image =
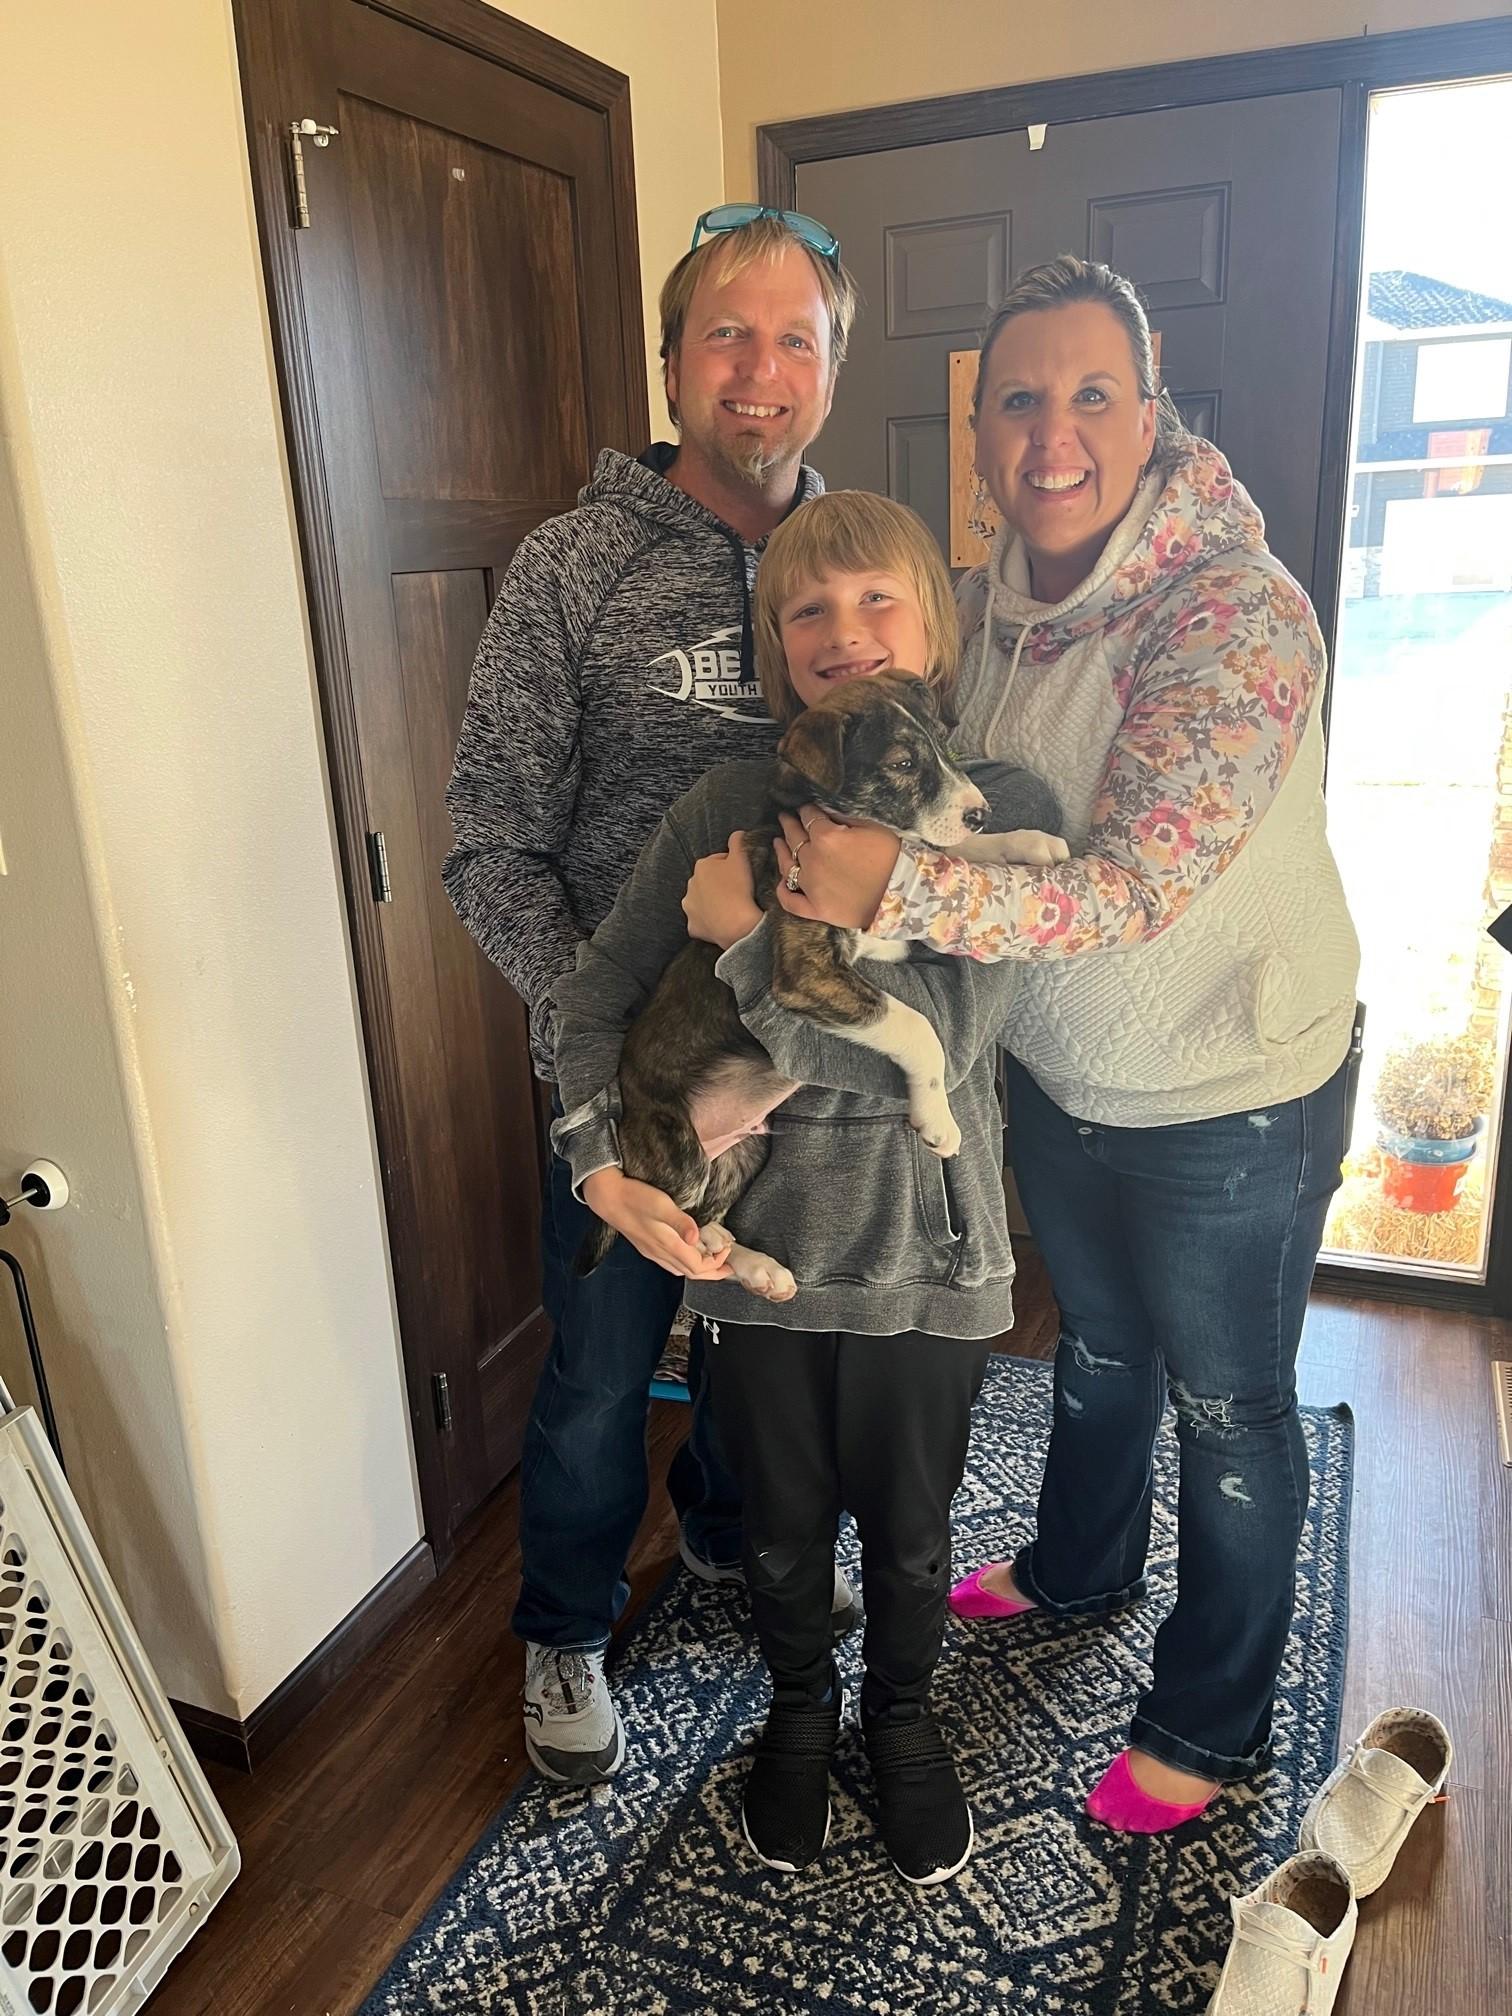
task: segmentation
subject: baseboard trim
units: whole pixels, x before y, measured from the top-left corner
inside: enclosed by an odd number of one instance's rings
[[[218,1763],[250,1774],[265,1763],[275,1749],[404,1614],[436,1577],[435,1559],[428,1541],[421,1539],[244,1722],[178,1700],[170,1703],[196,1755],[203,1761]]]

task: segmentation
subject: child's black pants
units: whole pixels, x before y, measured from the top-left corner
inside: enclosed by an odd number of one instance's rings
[[[854,1516],[861,1540],[866,1617],[864,1710],[872,1715],[898,1702],[924,1702],[939,1653],[951,1575],[949,1512],[965,1466],[971,1408],[986,1371],[988,1345],[910,1333],[883,1337],[721,1323],[707,1357],[719,1437],[741,1485],[745,1567],[755,1628],[776,1689],[787,1698],[822,1697],[830,1684],[834,1546],[842,1508]]]

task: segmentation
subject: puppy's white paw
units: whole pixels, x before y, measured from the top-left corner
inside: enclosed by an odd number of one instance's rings
[[[698,1245],[701,1252],[707,1257],[717,1259],[729,1253],[736,1243],[733,1236],[723,1224],[710,1224],[700,1228]]]
[[[797,1294],[797,1282],[789,1270],[769,1256],[752,1250],[735,1247],[730,1257],[737,1281],[748,1291],[770,1302],[781,1303],[791,1300]]]
[[[910,1122],[925,1145],[943,1159],[949,1159],[959,1152],[962,1138],[960,1129],[948,1104],[942,1100],[938,1105],[933,1105],[910,1114]]]
[[[1033,829],[1019,829],[1014,831],[973,835],[946,850],[974,863],[989,865],[1053,866],[1069,858],[1070,849],[1062,838]]]
[[[1022,829],[999,835],[983,837],[990,841],[995,840],[1000,844],[999,859],[1003,864],[1042,867],[1054,866],[1068,859],[1071,853],[1064,838],[1032,829]]]

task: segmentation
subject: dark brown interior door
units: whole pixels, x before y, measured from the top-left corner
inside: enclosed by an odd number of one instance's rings
[[[538,1240],[544,1142],[521,1004],[455,920],[438,876],[452,834],[443,799],[476,642],[503,570],[520,538],[545,517],[569,508],[599,446],[639,446],[645,390],[626,80],[472,0],[239,0],[238,19],[260,220],[295,472],[386,1191],[411,1409],[428,1534],[443,1554],[456,1527],[515,1463],[548,1325],[540,1303]],[[307,118],[336,134],[300,144],[308,224],[301,226],[289,123]]]
[[[884,490],[915,506],[948,550],[948,352],[974,346],[991,306],[1021,270],[1067,250],[1104,260],[1136,282],[1162,340],[1161,373],[1191,427],[1217,442],[1265,514],[1271,546],[1305,586],[1316,592],[1313,570],[1335,237],[1341,110],[1339,90],[1319,90],[1051,125],[1039,150],[1019,131],[803,163],[797,170],[797,205],[834,229],[866,298],[817,457],[828,483]]]

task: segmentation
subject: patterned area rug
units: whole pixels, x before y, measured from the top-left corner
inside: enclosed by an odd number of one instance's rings
[[[890,1869],[875,1831],[869,1776],[853,1720],[841,1735],[830,1846],[801,1877],[775,1877],[756,1866],[739,1835],[739,1789],[766,1695],[741,1591],[674,1574],[620,1649],[612,1672],[632,1741],[622,1775],[593,1795],[525,1783],[364,2006],[363,2016],[509,2011],[538,2016],[795,2016],[808,2010],[890,2016],[1002,2010],[1048,2016],[1133,2016],[1204,2010],[1228,1943],[1228,1894],[1249,1887],[1291,1852],[1307,1797],[1335,1760],[1345,1644],[1352,1421],[1344,1408],[1303,1411],[1314,1485],[1299,1569],[1297,1612],[1278,1698],[1275,1764],[1176,1835],[1133,1841],[1092,1826],[1080,1806],[1116,1749],[1147,1668],[1154,1631],[1174,1595],[1176,1448],[1168,1427],[1161,1440],[1149,1601],[1109,1623],[1071,1626],[1037,1618],[999,1627],[951,1622],[935,1690],[976,1815],[977,1853],[960,1879],[935,1891],[912,1891]],[[1050,1421],[1050,1379],[1046,1366],[995,1357],[979,1406],[968,1473],[955,1506],[955,1551],[960,1568],[1009,1551],[1028,1528]],[[857,1648],[848,1642],[841,1659],[850,1684],[858,1678]]]

